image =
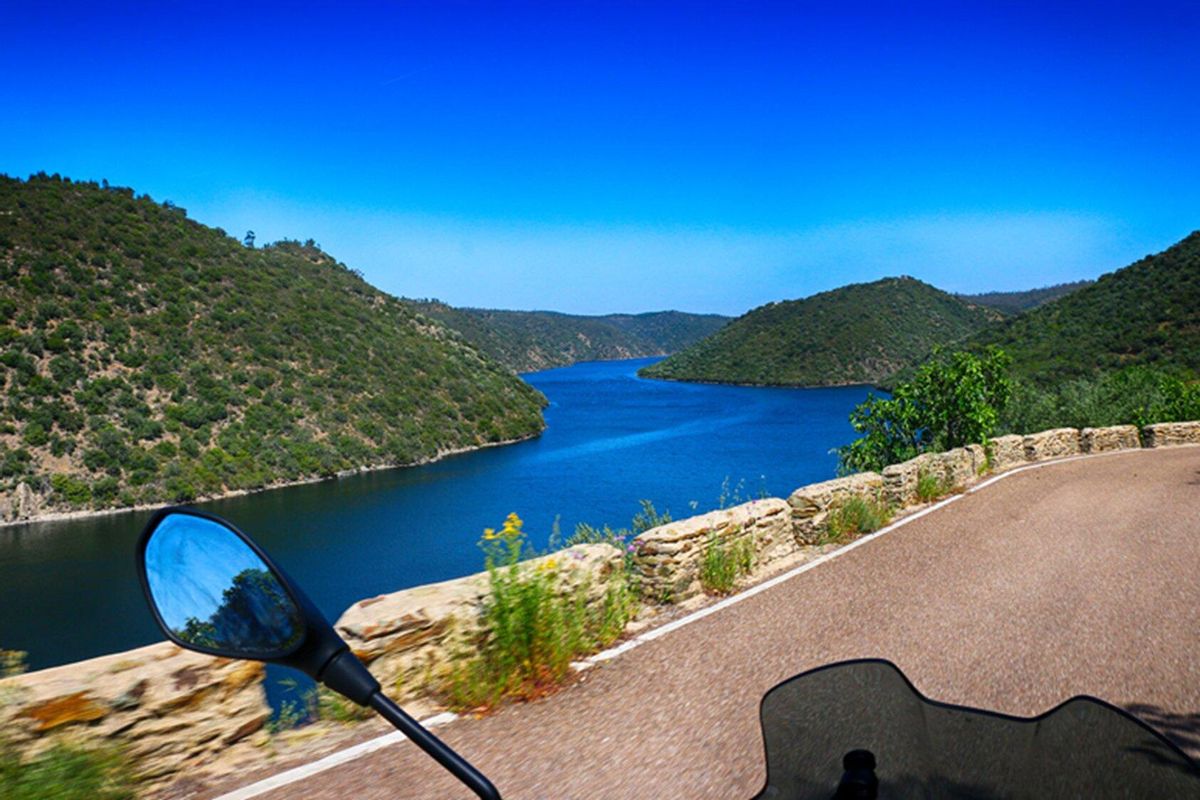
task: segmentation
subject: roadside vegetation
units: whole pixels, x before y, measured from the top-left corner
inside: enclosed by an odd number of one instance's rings
[[[132,800],[136,795],[136,782],[131,762],[117,746],[83,747],[59,741],[37,756],[24,755],[7,733],[0,731],[0,798],[10,800]],[[25,671],[25,652],[0,649],[0,709],[12,700],[2,680]]]
[[[451,706],[460,709],[490,708],[507,698],[531,700],[551,692],[568,677],[571,662],[616,641],[637,608],[637,596],[631,570],[624,568],[607,577],[600,602],[588,602],[594,588],[586,578],[573,576],[570,563],[559,563],[570,556],[561,552],[534,559],[520,517],[510,513],[499,530],[486,529],[481,540],[490,587],[481,612],[480,629],[471,649],[474,654],[456,664],[443,690]],[[589,527],[575,543],[607,540],[607,536]]]
[[[825,523],[825,532],[818,544],[845,544],[860,536],[876,531],[887,525],[893,515],[891,509],[881,497],[872,497],[853,496],[837,504],[830,510]]]
[[[707,593],[715,595],[726,595],[732,592],[739,578],[751,572],[754,566],[755,544],[751,537],[739,535],[739,531],[733,531],[723,539],[714,533],[709,535],[700,565],[699,578],[702,586]]]
[[[1026,379],[1013,379],[1012,358],[1004,351],[992,345],[981,354],[965,351],[936,353],[932,359],[915,370],[910,379],[897,385],[890,397],[870,396],[851,413],[850,423],[861,436],[838,451],[841,472],[877,471],[889,464],[903,462],[925,452],[938,452],[970,444],[986,445],[994,435],[1034,432],[1059,427],[1099,427],[1121,424],[1139,425],[1200,419],[1200,382],[1193,373],[1174,367],[1134,366],[1044,387]],[[930,498],[946,493],[927,476],[917,490]]]

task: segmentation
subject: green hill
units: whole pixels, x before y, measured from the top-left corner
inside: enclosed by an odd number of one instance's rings
[[[752,310],[694,346],[641,371],[644,376],[664,379],[767,385],[827,386],[878,382],[901,369],[919,362],[936,346],[957,342],[1001,316],[996,311],[971,305],[911,277],[902,277],[851,285],[800,300],[773,303]]]
[[[987,306],[1011,315],[1016,315],[1054,300],[1093,283],[1090,279],[1059,284],[1031,290],[1008,292],[992,292],[968,295],[956,295],[959,299],[971,304]]]
[[[989,344],[999,345],[1012,356],[1014,376],[1044,386],[1137,364],[1189,371],[1200,371],[1200,231],[1195,233],[1163,252],[1103,276],[1090,285],[972,337],[969,344],[977,349]]]
[[[180,208],[120,189],[38,175],[25,182],[0,175],[0,347],[4,400],[0,415],[0,519],[13,514],[18,486],[27,503],[30,489],[39,496],[43,511],[173,501],[330,475],[360,467],[411,464],[451,451],[535,435],[543,428],[541,395],[453,333],[364,282],[359,275],[312,246],[289,241],[257,250],[244,247],[221,231],[195,223]]]
[[[671,353],[693,344],[723,326],[729,318],[717,315],[702,315],[671,311],[632,315],[582,316],[543,311],[516,311],[457,308],[435,301],[414,301],[417,309],[460,333],[477,348],[519,372],[532,371],[567,365],[581,361],[631,358]]]

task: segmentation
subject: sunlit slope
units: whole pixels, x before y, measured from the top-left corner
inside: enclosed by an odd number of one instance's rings
[[[972,347],[997,344],[1013,356],[1013,373],[1042,386],[1130,365],[1145,364],[1190,371],[1200,370],[1200,231],[1161,253],[1143,258],[1131,265],[1100,277],[1096,282],[971,338]]]
[[[528,436],[542,430],[541,395],[459,337],[364,282],[360,276],[313,246],[290,243],[250,250],[220,231],[189,220],[183,210],[119,189],[38,176],[26,182],[0,176],[0,356],[5,399],[0,414],[0,505],[17,502],[16,487],[23,483],[51,508],[101,506],[176,500],[321,476],[365,466],[414,463],[446,451]]]
[[[520,311],[456,308],[434,301],[416,303],[421,311],[459,332],[479,349],[519,372],[551,368],[588,360],[606,360],[661,355],[681,350],[717,330],[729,321],[728,317],[668,311],[628,315],[583,316],[544,311]]]
[[[851,285],[800,300],[772,303],[752,310],[694,346],[642,371],[644,376],[677,380],[770,385],[816,386],[875,383],[923,359],[935,346],[956,343],[999,317],[999,312],[974,306],[913,278],[903,277]]]

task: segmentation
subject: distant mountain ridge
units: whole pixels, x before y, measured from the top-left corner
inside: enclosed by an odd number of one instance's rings
[[[40,175],[24,181],[0,175],[0,377],[4,390],[0,419],[0,519],[46,511],[180,501],[336,474],[344,470],[421,462],[447,452],[532,436],[541,431],[543,396],[445,327],[364,282],[359,275],[311,245],[285,242],[259,249],[246,248],[220,231],[190,220],[183,210],[122,189]]]
[[[1134,365],[1148,365],[1186,371],[1200,371],[1200,230],[1159,254],[1150,255],[1122,269],[1103,275],[1091,284],[973,336],[967,343],[974,349],[996,344],[1012,355],[1014,376],[1043,386]]]
[[[671,311],[597,316],[572,315],[547,311],[522,311],[458,308],[436,301],[408,301],[417,310],[456,331],[477,348],[517,372],[527,372],[569,365],[581,361],[622,359],[668,354],[682,349],[713,333],[729,321],[728,317]]]
[[[958,298],[968,303],[989,306],[1010,315],[1015,315],[1065,296],[1095,282],[1090,280],[1082,280],[1074,282],[1063,283],[1030,290],[1006,292],[991,292],[975,294],[956,294]]]
[[[766,385],[818,386],[876,383],[926,357],[937,346],[954,344],[1000,318],[997,311],[966,302],[913,278],[905,276],[846,286],[799,300],[772,303],[756,308],[695,345],[641,371],[647,377],[692,381]]]

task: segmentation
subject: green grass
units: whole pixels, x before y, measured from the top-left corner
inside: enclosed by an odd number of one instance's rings
[[[750,572],[754,566],[755,544],[752,537],[739,535],[741,531],[735,531],[730,538],[737,537],[735,541],[721,538],[715,532],[709,535],[700,564],[699,576],[702,586],[708,594],[722,595],[729,594],[733,589],[738,578]]]
[[[844,544],[864,534],[873,532],[885,526],[891,519],[891,511],[887,504],[879,498],[852,496],[834,505],[825,521],[825,533],[819,544]]]
[[[520,518],[511,514],[500,531],[486,530],[483,541],[491,589],[481,611],[480,631],[474,642],[474,655],[459,662],[443,685],[443,694],[454,709],[492,708],[506,698],[533,699],[553,691],[569,677],[571,662],[610,643],[620,636],[636,607],[636,596],[623,569],[610,575],[600,604],[587,603],[591,585],[584,581],[568,588],[555,555],[530,564],[521,560],[527,548]]]
[[[87,749],[59,744],[37,757],[23,757],[12,743],[0,737],[0,796],[6,800],[132,800],[136,797],[135,782],[130,763],[120,750],[111,747]]]
[[[942,477],[925,470],[919,470],[916,489],[917,499],[923,503],[931,502],[953,493],[954,486]]]

